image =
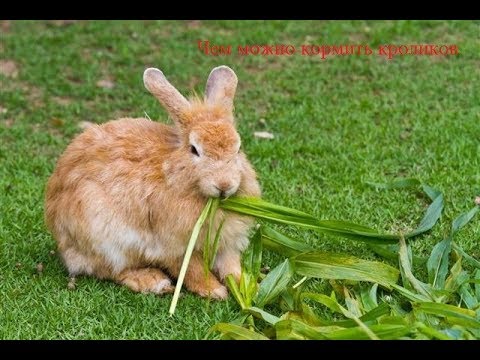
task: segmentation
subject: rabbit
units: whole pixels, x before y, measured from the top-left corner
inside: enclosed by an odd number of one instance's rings
[[[241,140],[235,128],[233,102],[238,80],[233,70],[226,66],[220,66],[213,69],[208,77],[204,99],[194,98],[188,100],[169,82],[161,71],[155,68],[146,69],[143,76],[144,85],[160,102],[174,121],[172,126],[142,118],[124,118],[97,125],[93,125],[74,138],[59,159],[46,187],[45,202],[45,222],[57,243],[59,253],[71,277],[86,275],[114,281],[136,292],[162,294],[174,291],[170,276],[177,279],[192,229],[209,197],[225,198],[233,195],[255,197],[261,197],[261,192],[255,171],[240,148]],[[202,252],[206,231],[202,230],[190,261],[184,281],[186,289],[203,297],[226,300],[228,293],[222,282],[229,273],[238,281],[241,273],[240,256],[247,246],[249,232],[254,224],[253,218],[219,209],[214,220],[214,230],[224,220],[220,241],[212,272],[205,273]]]

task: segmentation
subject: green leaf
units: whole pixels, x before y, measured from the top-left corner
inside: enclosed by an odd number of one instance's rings
[[[383,244],[388,243],[395,243],[399,235],[383,234],[379,234],[376,230],[360,225],[344,221],[330,220],[319,220],[309,214],[293,209],[269,203],[258,198],[232,197],[221,201],[220,206],[226,210],[234,211],[243,214],[257,217],[269,221],[289,225],[299,226],[304,228],[316,230],[320,232],[366,242]]]
[[[321,340],[328,338],[314,327],[306,324],[297,320],[291,319],[286,320],[281,320],[275,324],[276,334],[276,338],[279,340],[306,340],[304,339]]]
[[[418,331],[419,331],[428,337],[432,339],[447,340],[452,340],[455,339],[451,337],[444,333],[426,325],[425,324],[420,322],[416,322],[415,325]]]
[[[312,251],[314,249],[308,245],[299,241],[291,239],[291,238],[271,228],[266,226],[262,226],[262,240],[263,246],[268,249],[289,257],[296,255],[300,253]]]
[[[415,278],[412,271],[411,264],[411,250],[407,245],[404,238],[402,237],[399,243],[399,261],[402,272],[402,276],[405,275],[405,281],[411,285],[417,292],[423,296],[433,300],[433,297],[430,291],[429,285],[422,282]]]
[[[398,258],[398,245],[384,245],[372,244],[368,244],[368,247],[374,252],[378,255],[386,259],[391,260],[397,260]]]
[[[226,276],[225,281],[226,284],[230,292],[234,297],[239,305],[243,309],[247,308],[244,298],[233,276],[231,274]]]
[[[429,186],[424,184],[422,187],[423,190],[432,201],[436,199],[437,197],[441,195],[441,193],[440,191]]]
[[[468,279],[468,275],[464,270],[463,275],[464,273],[464,279],[463,284],[460,285],[458,291],[464,304],[466,305],[468,309],[474,309],[478,307],[478,301],[471,291],[472,290],[470,284],[468,283],[469,277]]]
[[[479,261],[476,259],[467,254],[459,245],[454,242],[452,242],[452,246],[454,250],[461,254],[464,259],[466,260],[472,265],[478,269],[480,269],[480,261]]]
[[[387,189],[385,190],[392,189],[407,188],[420,186],[421,182],[420,181],[414,178],[401,178],[403,179],[398,179],[388,183],[382,183],[368,182],[370,181],[365,182],[365,183],[378,189]]]
[[[287,286],[293,274],[292,266],[289,259],[286,259],[285,261],[273,269],[263,280],[260,284],[258,290],[257,294],[254,301],[257,306],[261,308],[266,304],[267,304],[277,297]]]
[[[394,261],[398,261],[398,254],[399,248],[398,244],[387,245],[369,244],[368,245],[369,248],[378,255],[386,259]],[[424,257],[413,255],[412,259],[414,264],[425,264],[428,259]]]
[[[433,227],[440,217],[443,209],[443,195],[439,194],[433,201],[427,209],[426,213],[419,225],[415,230],[405,235],[405,238],[410,238],[416,236],[429,230]]]
[[[263,228],[259,227],[251,239],[249,248],[244,254],[243,258],[244,270],[245,270],[252,274],[253,278],[257,279],[260,273],[261,264],[262,258],[262,229]]]
[[[342,279],[358,281],[366,281],[380,284],[385,287],[390,288],[391,283],[395,283],[398,279],[399,274],[398,270],[386,264],[379,262],[363,260],[349,255],[323,252],[310,252],[312,253],[301,254],[291,259],[296,273],[300,275],[318,278],[333,279]]]
[[[430,296],[417,293],[411,291],[399,285],[395,284],[391,284],[392,288],[394,289],[408,299],[413,302],[423,302],[431,300]]]
[[[315,301],[325,306],[335,313],[344,314],[342,307],[336,300],[331,298],[324,294],[306,292],[301,294],[301,298],[304,299],[310,299]]]
[[[203,262],[204,260],[204,267],[205,275],[208,276],[208,270],[212,268],[214,260],[216,254],[211,253],[212,248],[211,243],[211,236],[213,228],[215,215],[218,208],[219,202],[219,198],[212,198],[208,218],[208,223],[207,234],[204,243],[203,255],[204,257]],[[220,230],[216,232],[218,234]]]
[[[345,304],[347,308],[348,311],[356,317],[358,318],[362,316],[363,311],[361,306],[357,299],[356,299],[350,295],[350,293],[346,287],[344,287],[345,300]]]
[[[252,306],[253,299],[257,291],[258,286],[257,281],[249,271],[242,271],[240,278],[239,290],[243,297],[245,306],[248,307]]]
[[[240,326],[228,323],[218,323],[211,328],[211,331],[217,331],[227,336],[228,338],[236,340],[268,340],[268,338],[261,334],[250,330]]]
[[[378,319],[379,324],[401,325],[408,325],[408,323],[405,317],[392,315],[387,315],[389,316],[383,316],[382,318]]]
[[[190,259],[194,249],[197,240],[201,229],[210,212],[212,207],[213,199],[209,198],[192,231],[192,233],[186,249],[184,257],[178,277],[177,282],[171,304],[169,310],[169,314],[172,315],[174,314],[181,290]]]
[[[478,301],[480,302],[480,270],[476,270],[474,279],[477,280],[474,285],[475,291],[475,295]]]
[[[369,311],[373,309],[378,306],[377,298],[377,294],[378,284],[376,283],[372,285],[370,289],[366,286],[361,286],[360,291],[360,296],[362,300],[363,306],[366,311]]]
[[[411,232],[405,235],[405,238],[410,238],[418,235],[430,230],[438,220],[443,209],[443,196],[441,192],[427,185],[422,185],[423,190],[431,199],[433,201],[428,208],[422,220],[417,228]],[[420,182],[417,179],[411,178],[407,178],[394,181],[390,183],[384,184],[373,183],[367,182],[367,184],[372,185],[380,189],[386,189],[403,188],[419,186]]]
[[[347,328],[341,328],[337,326],[328,326],[314,327],[296,320],[291,319],[289,320],[282,320],[275,324],[277,339],[297,339],[295,340],[309,339],[313,340],[330,339],[359,340],[370,339],[369,335],[365,333],[364,329],[359,327]],[[396,339],[405,335],[412,331],[410,327],[403,325],[380,324],[380,325],[371,325],[369,328],[379,339]]]
[[[439,288],[444,288],[445,282],[446,277],[448,272],[448,267],[449,257],[451,250],[451,243],[450,239],[445,239],[435,245],[427,262],[427,266],[429,281],[434,287]]]
[[[375,325],[371,325],[369,328],[378,338],[386,340],[387,339],[397,339],[402,337],[406,335],[411,332],[411,327],[404,325],[379,324]],[[370,339],[368,335],[359,327],[343,329],[331,332],[325,335],[327,338],[333,340],[348,340],[352,339],[357,340],[365,340]]]
[[[450,274],[446,281],[445,285],[445,289],[451,291],[455,292],[458,288],[460,283],[459,280],[458,280],[462,273],[462,258],[459,258],[451,268],[450,270]]]
[[[476,206],[469,211],[460,215],[454,220],[452,224],[451,235],[453,237],[455,233],[456,233],[469,222],[470,222],[477,212],[479,212],[480,208],[479,206]]]
[[[238,317],[231,321],[230,324],[237,325],[241,326],[246,323],[247,319],[251,317],[251,315],[247,313],[248,314],[242,314]],[[211,329],[210,330],[211,332]]]
[[[346,309],[335,300],[335,298],[331,297],[330,298],[322,294],[310,293],[303,293],[301,298],[308,298],[320,303],[328,307],[332,311],[341,313],[346,317],[352,319],[359,327],[362,332],[366,334],[369,339],[379,339],[371,330],[359,317],[360,309],[354,308],[352,312],[350,309]],[[346,294],[346,301],[348,296],[348,291]],[[335,323],[336,326],[339,323]]]
[[[270,324],[274,325],[275,324],[281,319],[257,307],[250,307],[243,310],[247,312],[258,318],[263,320]]]
[[[366,313],[357,319],[363,322],[369,322],[377,320],[380,316],[386,315],[390,313],[390,307],[387,303],[383,303]],[[358,323],[353,320],[338,320],[326,322],[326,324],[331,325],[336,325],[344,328],[358,326]]]
[[[439,303],[429,302],[422,302],[420,303],[414,303],[413,306],[415,309],[421,311],[425,313],[434,315],[444,317],[446,322],[453,324],[480,329],[480,321],[476,319],[476,315],[475,311],[459,307],[452,305]]]
[[[476,280],[472,280],[467,272],[461,269],[460,258],[457,262],[458,267],[455,272],[456,276],[452,278],[453,283],[454,281],[453,287],[461,297],[462,302],[466,305],[468,309],[474,309],[478,306],[478,302],[474,294],[470,285],[470,281],[471,282]]]
[[[364,322],[372,321],[380,317],[381,316],[388,314],[390,311],[390,307],[387,302],[386,304],[385,302],[364,314],[359,319]]]
[[[226,219],[222,219],[218,228],[214,239],[212,252],[209,261],[209,269],[212,270],[215,263],[215,259],[219,248],[221,235],[221,231],[222,231],[225,220]]]
[[[264,220],[287,225],[292,225],[314,230],[328,234],[365,242],[372,244],[393,244],[399,239],[400,235],[388,234],[381,234],[377,230],[364,226],[349,222],[336,220],[319,220],[311,215],[301,211],[267,202],[259,198],[237,197],[233,197],[221,201],[220,206],[224,209],[259,218]],[[443,196],[437,191],[426,186],[423,187],[432,195],[437,195],[427,211],[418,228],[405,236],[409,238],[413,237],[429,230],[433,227],[440,216],[443,206]]]

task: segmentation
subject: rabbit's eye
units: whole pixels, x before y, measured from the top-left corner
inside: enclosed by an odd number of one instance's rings
[[[197,155],[195,156],[199,156],[199,155],[198,151],[194,145],[191,145],[190,149],[192,154]]]

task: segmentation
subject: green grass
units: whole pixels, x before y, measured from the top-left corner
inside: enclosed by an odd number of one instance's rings
[[[239,78],[236,102],[236,114],[244,149],[257,170],[266,200],[308,212],[321,219],[341,219],[392,232],[411,230],[416,226],[429,200],[412,191],[377,191],[364,181],[387,182],[396,177],[414,177],[442,191],[446,204],[441,223],[430,233],[413,240],[413,250],[418,255],[428,255],[433,247],[448,231],[453,218],[472,207],[474,197],[480,194],[480,88],[478,21],[361,21],[270,21],[132,22],[82,21],[63,27],[47,22],[13,21],[0,30],[0,60],[13,60],[19,69],[17,78],[1,76],[0,110],[0,338],[77,338],[202,339],[214,323],[231,321],[238,313],[238,306],[231,297],[227,302],[209,302],[188,293],[181,297],[174,318],[167,316],[171,295],[163,297],[135,294],[115,284],[88,278],[79,278],[75,290],[67,290],[68,277],[58,257],[50,254],[56,245],[43,224],[44,186],[64,148],[80,130],[78,125],[81,121],[102,122],[122,116],[141,117],[146,111],[151,118],[166,122],[166,113],[142,85],[142,73],[146,66],[158,66],[183,94],[202,93],[209,70],[221,64],[232,66]],[[197,39],[233,46],[248,44],[369,44],[372,48],[382,44],[457,44],[461,55],[448,57],[404,56],[388,61],[378,56],[351,56],[321,59],[314,57],[290,56],[271,57],[249,56],[207,57],[197,50]],[[292,236],[299,236],[318,250],[340,252],[367,259],[378,259],[365,245],[324,235],[279,227]],[[475,219],[455,237],[466,252],[478,259],[480,255],[480,221]],[[256,139],[253,131],[270,131],[276,136],[274,140]],[[274,268],[280,257],[265,253],[264,262]],[[110,79],[116,86],[108,90],[95,84],[102,79]],[[318,281],[317,288],[328,289],[328,283]],[[36,265],[41,262],[45,269],[37,274]]]

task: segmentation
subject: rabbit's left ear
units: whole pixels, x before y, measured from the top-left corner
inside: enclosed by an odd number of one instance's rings
[[[205,95],[205,99],[208,104],[217,104],[223,106],[229,110],[233,110],[233,101],[238,81],[238,78],[232,69],[223,65],[213,69],[210,74],[207,81]]]

